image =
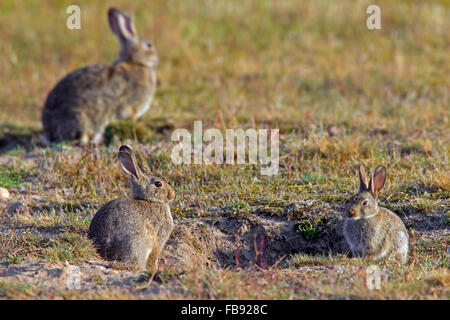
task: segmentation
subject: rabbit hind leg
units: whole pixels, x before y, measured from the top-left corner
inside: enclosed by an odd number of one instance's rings
[[[92,143],[93,143],[97,145],[101,143],[102,142],[105,129],[108,123],[107,122],[103,122],[105,123],[101,124],[98,130],[97,129],[94,135],[93,134]]]
[[[407,233],[406,235],[404,231],[399,231],[397,234],[397,253],[399,261],[403,264],[407,263],[408,256],[408,252],[409,248],[408,243],[408,238]]]

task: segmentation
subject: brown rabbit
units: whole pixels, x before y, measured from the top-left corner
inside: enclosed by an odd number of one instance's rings
[[[126,13],[110,7],[108,11],[108,18],[110,26],[120,43],[120,50],[118,58],[112,65],[98,65],[90,66],[76,70],[66,76],[52,89],[47,98],[43,109],[42,118],[45,136],[44,141],[51,142],[57,142],[65,140],[78,140],[79,144],[85,145],[91,142],[96,144],[102,141],[104,130],[111,121],[124,120],[135,120],[144,114],[149,108],[152,102],[156,87],[156,74],[155,70],[158,63],[158,57],[155,47],[150,42],[139,39],[131,17]]]
[[[359,193],[351,197],[345,213],[344,228],[344,235],[349,245],[354,256],[372,257],[376,260],[389,259],[395,259],[404,265],[407,261],[408,249],[408,233],[403,223],[399,217],[388,209],[379,207],[377,203],[378,198],[378,194],[384,185],[386,178],[386,168],[382,166],[378,166],[375,170],[369,183],[362,164],[359,167],[359,174],[360,184]]]
[[[130,177],[131,192],[130,197],[119,198],[109,202],[99,209],[92,220],[89,230],[88,237],[92,239],[101,256],[108,260],[117,260],[134,269],[143,269],[150,265],[157,269],[157,259],[173,229],[173,221],[169,205],[175,196],[174,189],[160,178],[144,174],[140,170],[133,152],[129,146],[122,145],[119,150],[118,157],[121,167]]]

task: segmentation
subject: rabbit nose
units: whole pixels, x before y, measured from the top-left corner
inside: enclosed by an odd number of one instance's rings
[[[359,213],[357,209],[355,208],[350,208],[348,211],[348,216],[351,217],[358,217],[359,215]]]

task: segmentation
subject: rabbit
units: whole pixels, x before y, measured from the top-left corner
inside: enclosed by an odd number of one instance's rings
[[[138,166],[135,155],[129,146],[123,145],[119,149],[118,156],[119,162],[124,172],[130,176],[128,185],[131,190],[130,197],[122,197],[109,202],[99,209],[93,218],[88,231],[88,237],[92,240],[100,255],[105,259],[111,261],[117,261],[126,266],[136,270],[142,270],[149,266],[153,266],[156,271],[159,255],[170,236],[174,226],[169,204],[175,197],[174,189],[161,179],[157,177],[144,174]]]
[[[124,12],[111,7],[108,11],[108,17],[110,28],[119,40],[120,50],[117,60],[111,65],[94,65],[75,70],[58,82],[48,95],[42,113],[42,118],[44,133],[41,138],[48,143],[75,140],[82,146],[92,143],[97,144],[101,143],[105,129],[110,122],[122,120],[135,120],[142,116],[150,108],[156,89],[156,68],[159,62],[158,54],[152,42],[139,39],[132,18]]]
[[[378,206],[377,202],[379,192],[385,184],[386,176],[386,168],[383,166],[378,166],[375,170],[369,183],[362,164],[359,168],[360,189],[358,193],[350,198],[348,206],[345,211],[344,226],[344,236],[352,252],[353,256],[370,257],[377,261],[385,259],[390,260],[394,259],[402,264],[407,263],[408,251],[408,242],[409,238],[408,233],[401,219],[395,214],[389,210]]]

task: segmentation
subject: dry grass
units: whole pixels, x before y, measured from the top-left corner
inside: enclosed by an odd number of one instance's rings
[[[381,195],[381,203],[406,219],[412,242],[410,263],[404,268],[387,267],[392,277],[383,282],[382,290],[368,290],[363,279],[367,262],[340,256],[302,255],[294,257],[289,264],[263,270],[213,267],[209,270],[189,270],[180,277],[162,268],[158,294],[113,288],[82,294],[57,288],[43,290],[31,283],[0,280],[0,297],[17,298],[45,297],[50,298],[194,298],[289,299],[308,298],[449,299],[448,246],[450,179],[449,152],[450,133],[449,126],[449,6],[447,1],[420,1],[388,2],[381,4],[383,30],[369,31],[365,26],[367,1],[137,1],[132,3],[119,0],[113,4],[135,14],[138,33],[154,39],[161,58],[157,96],[152,108],[137,124],[112,127],[110,132],[124,141],[129,137],[146,168],[169,181],[178,194],[172,206],[175,219],[237,213],[258,214],[262,208],[270,215],[285,217],[287,204],[302,203],[301,211],[288,215],[292,219],[314,221],[316,216],[325,217],[340,210],[346,198],[357,189],[355,169],[359,162],[372,169],[381,163],[388,168],[388,181]],[[0,260],[10,266],[37,261],[82,265],[97,257],[85,234],[96,209],[106,202],[127,192],[115,155],[119,141],[111,137],[111,145],[93,149],[81,149],[64,144],[45,149],[29,144],[0,155],[0,186],[8,188],[14,201],[22,201],[25,207],[20,214],[6,213],[7,201],[0,202]],[[6,1],[0,5],[0,111],[0,140],[9,133],[26,140],[41,130],[40,112],[47,93],[64,74],[84,65],[113,62],[119,46],[106,23],[107,4],[100,1],[81,1],[82,30],[72,31],[65,29],[66,8],[70,1]],[[203,128],[280,128],[280,174],[272,177],[260,176],[258,166],[174,165],[171,161],[170,131],[160,131],[161,127],[192,129],[194,120],[203,120]]]

